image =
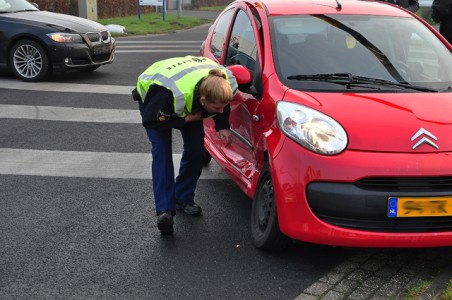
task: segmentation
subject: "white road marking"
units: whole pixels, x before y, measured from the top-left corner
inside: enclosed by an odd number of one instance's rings
[[[80,108],[70,107],[40,106],[18,105],[10,105],[0,104],[0,118],[28,119],[52,121],[90,122],[109,123],[126,123],[141,124],[141,117],[138,108],[133,110],[119,109]]]
[[[63,83],[58,83],[54,82],[50,83],[43,82],[37,83],[29,82],[25,83],[17,79],[6,79],[2,78],[0,81],[0,88],[7,89],[31,90],[36,91],[46,91],[63,92],[86,93],[114,94],[125,95],[130,95],[132,90],[136,87],[134,86],[102,85],[85,84]]]
[[[156,45],[142,44],[138,44],[136,45],[121,45],[119,49],[138,48],[162,48],[166,49],[171,48],[179,48],[180,50],[181,46],[179,45],[168,45],[160,44]],[[200,45],[193,45],[190,47],[197,47],[197,49],[199,49]]]
[[[142,179],[152,179],[151,174],[152,157],[150,153],[131,153],[72,151],[34,150],[26,149],[0,148],[0,174],[7,175],[53,176],[74,177],[103,178]],[[107,123],[126,123],[137,124],[142,122],[138,110],[82,108],[70,107],[46,106],[14,105],[0,104],[0,118],[29,119],[52,121],[92,122]],[[43,82],[36,83],[30,82],[25,83],[19,80],[3,78],[0,81],[0,89],[12,89],[36,91],[45,91],[102,94],[130,95],[134,86],[101,85],[71,83]],[[210,164],[204,168],[200,179],[230,179],[213,159]],[[115,53],[128,52],[187,52],[187,50],[180,50],[162,49],[160,50],[120,50]],[[178,44],[201,43],[202,41],[195,42],[181,41],[157,41],[152,43]],[[177,175],[180,163],[181,154],[173,154],[174,166]],[[149,44],[145,41],[122,41],[117,44],[139,43]]]
[[[203,41],[135,41],[122,40],[116,41],[116,45],[117,45],[115,53],[117,54],[126,53],[158,53],[163,51],[166,53],[189,53],[193,54],[195,53],[199,54],[200,48]]]
[[[200,44],[204,41],[203,40],[193,41],[142,41],[124,40],[116,40],[116,45],[122,46],[122,44],[158,44],[169,45],[174,44],[178,45],[183,44]]]
[[[160,49],[158,50],[116,50],[115,53],[157,53],[163,52],[168,53],[199,53],[199,49],[181,49],[177,50],[165,49]]]
[[[92,152],[64,151],[36,150],[22,149],[0,148],[0,174],[9,175],[55,176],[62,177],[107,178],[132,179],[152,179],[151,172],[151,167],[152,161],[151,154],[141,153]],[[227,179],[229,178],[213,160],[208,166],[204,168],[200,179]],[[175,174],[177,174],[180,164],[181,154],[173,154]]]

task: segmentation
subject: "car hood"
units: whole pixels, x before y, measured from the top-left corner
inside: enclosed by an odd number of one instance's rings
[[[74,32],[81,33],[92,32],[93,30],[100,31],[107,30],[106,27],[96,22],[86,19],[74,16],[50,12],[44,11],[34,11],[32,12],[22,12],[6,14],[3,14],[2,17],[11,18],[11,20],[15,20],[25,24],[34,25],[44,25],[55,28],[60,31],[64,31],[66,28]]]
[[[439,152],[452,151],[452,140],[450,136],[452,129],[452,108],[451,93],[368,93],[364,94],[328,93],[305,93],[293,90],[289,90],[285,97],[286,101],[296,102],[309,106],[330,116],[340,123],[346,131],[349,139],[348,149],[366,151],[399,152]]]

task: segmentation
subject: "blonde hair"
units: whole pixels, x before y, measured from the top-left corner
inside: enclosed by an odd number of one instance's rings
[[[211,69],[209,73],[204,79],[199,88],[199,94],[205,97],[207,102],[211,103],[215,103],[228,104],[232,100],[233,96],[232,90],[229,83],[226,78],[226,74],[218,69]]]

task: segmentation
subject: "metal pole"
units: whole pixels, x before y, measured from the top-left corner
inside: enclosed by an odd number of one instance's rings
[[[183,0],[177,0],[178,9],[177,12],[177,17],[180,18],[182,17],[182,4]]]
[[[138,19],[140,20],[141,19],[140,8],[140,0],[138,0]]]
[[[162,7],[163,22],[164,20],[165,22],[165,10],[166,6],[165,3],[166,5],[166,0],[163,0]]]

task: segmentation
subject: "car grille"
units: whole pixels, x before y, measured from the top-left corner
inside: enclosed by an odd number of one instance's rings
[[[110,56],[110,54],[101,54],[99,55],[92,55],[92,57],[91,57],[93,62],[103,62],[109,60]]]
[[[107,31],[103,31],[101,32],[90,32],[86,33],[86,35],[89,41],[93,43],[97,43],[102,41],[104,43],[110,43],[111,38],[109,32]]]
[[[320,182],[311,183],[307,188],[307,199],[312,212],[321,220],[334,226],[359,230],[385,232],[443,232],[452,230],[452,217],[447,216],[443,217],[388,218],[388,210],[388,197],[411,197],[422,196],[426,197],[441,196],[452,196],[452,177],[395,178],[365,178],[353,183],[342,183]]]
[[[86,58],[73,58],[75,57],[71,58],[72,64],[75,65],[86,65],[91,64],[90,60]]]
[[[360,180],[355,183],[358,187],[365,189],[386,190],[410,191],[417,190],[448,190],[452,191],[452,177],[437,177],[415,178],[398,178],[384,177],[382,178],[368,178]]]
[[[101,31],[99,32],[87,32],[85,35],[85,39],[89,47],[90,51],[90,56],[93,63],[102,63],[107,62],[111,59],[112,55],[112,51],[114,51],[114,44],[113,46],[114,41],[111,37],[109,31]]]

